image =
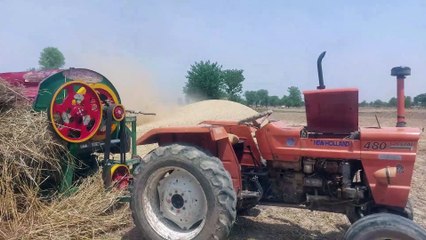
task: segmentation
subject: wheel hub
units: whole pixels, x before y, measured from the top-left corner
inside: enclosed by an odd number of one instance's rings
[[[182,208],[184,204],[184,200],[182,196],[180,194],[176,194],[172,196],[171,200],[173,207],[177,208],[178,209]]]
[[[175,224],[180,228],[184,230],[188,230],[205,218],[207,206],[203,190],[201,186],[195,178],[187,172],[176,168],[173,172],[167,174],[163,179],[159,181],[157,189],[160,202],[160,212],[162,216]]]

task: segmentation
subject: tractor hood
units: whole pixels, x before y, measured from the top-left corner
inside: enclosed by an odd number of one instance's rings
[[[341,89],[324,89],[308,91],[303,91],[304,95],[307,121],[307,130],[311,132],[315,132],[339,134],[346,134],[358,130],[358,89],[354,88],[345,88]]]

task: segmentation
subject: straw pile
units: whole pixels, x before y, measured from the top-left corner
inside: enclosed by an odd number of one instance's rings
[[[100,175],[84,180],[71,196],[60,196],[48,187],[57,185],[60,174],[60,161],[71,158],[67,153],[65,145],[56,138],[49,129],[46,113],[33,112],[29,103],[19,94],[19,90],[0,82],[0,239],[41,239],[92,238],[101,234],[125,225],[129,223],[128,210],[125,206],[114,210],[120,192],[105,192]],[[49,188],[52,191],[44,191]]]
[[[19,220],[4,222],[0,227],[0,239],[84,239],[103,238],[102,235],[113,232],[129,225],[131,220],[127,206],[118,204],[118,197],[124,193],[117,191],[105,191],[100,175],[98,174],[84,180],[75,192],[69,196],[58,196],[49,203],[41,201],[40,199],[34,199],[33,209],[21,215]]]

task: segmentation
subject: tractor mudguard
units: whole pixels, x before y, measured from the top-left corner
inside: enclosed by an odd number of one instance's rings
[[[157,143],[161,146],[177,143],[187,145],[196,146],[208,153],[219,158],[222,162],[226,170],[230,173],[233,183],[234,189],[238,195],[241,191],[242,188],[241,183],[241,177],[240,166],[232,145],[228,137],[228,134],[224,128],[219,126],[194,126],[192,127],[173,127],[152,129],[137,139],[136,144],[141,145]]]
[[[392,206],[404,208],[406,206],[410,189],[417,149],[420,136],[420,129],[406,127],[402,128],[394,127],[384,127],[382,128],[361,128],[361,160],[375,203],[379,205]]]

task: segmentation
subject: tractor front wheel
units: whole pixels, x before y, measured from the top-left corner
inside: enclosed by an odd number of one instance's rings
[[[236,196],[229,173],[224,168],[222,163],[218,158],[210,156],[195,147],[174,144],[167,146],[159,147],[146,156],[146,162],[137,175],[134,184],[131,203],[132,212],[135,223],[145,238],[155,240],[160,239],[181,240],[204,239],[225,239],[228,235],[236,217]]]
[[[407,202],[406,207],[403,209],[388,208],[380,207],[373,208],[370,212],[363,212],[360,208],[356,207],[348,208],[346,212],[346,215],[351,224],[353,224],[357,221],[363,217],[373,213],[390,213],[398,215],[408,219],[413,220],[413,207],[410,198]]]
[[[343,239],[346,240],[382,239],[397,240],[415,240],[426,239],[426,231],[416,224],[413,221],[395,214],[383,213],[376,213],[362,218],[352,225],[351,226],[346,233]]]

